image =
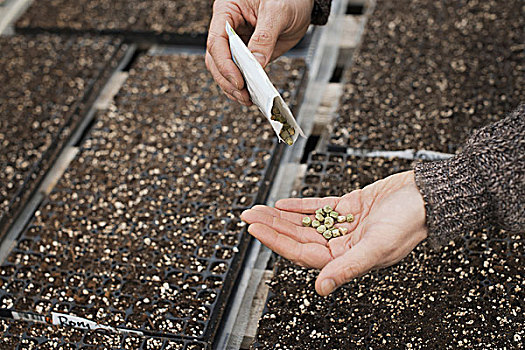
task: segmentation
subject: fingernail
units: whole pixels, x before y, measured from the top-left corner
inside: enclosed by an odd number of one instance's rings
[[[327,295],[331,293],[335,288],[335,282],[331,279],[325,279],[321,284],[321,291],[323,295]]]
[[[240,92],[239,91],[235,91],[233,94],[236,99],[240,102],[244,102],[244,98]]]
[[[253,54],[259,63],[264,67],[266,62],[266,57],[262,54],[257,52],[253,52]]]
[[[238,84],[233,75],[229,75],[228,74],[227,79],[231,84],[235,86],[236,89],[240,89],[239,88]]]

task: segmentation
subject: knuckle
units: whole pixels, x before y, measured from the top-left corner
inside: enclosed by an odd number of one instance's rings
[[[228,7],[229,2],[227,1],[221,0],[218,0],[214,1],[212,8],[214,13],[222,10],[226,7]]]
[[[270,45],[274,42],[274,37],[273,35],[270,31],[266,30],[260,30],[255,33],[254,34],[251,39],[255,43],[259,45],[265,46]]]
[[[233,77],[234,74],[228,67],[227,61],[223,60],[217,60],[219,61],[215,61],[216,67],[219,72],[223,77]],[[224,78],[225,85],[226,83],[230,89],[233,85],[227,80]]]
[[[267,5],[269,10],[273,13],[277,14],[280,19],[285,20],[289,19],[293,17],[293,13],[292,8],[287,0],[272,0],[274,1],[269,1]]]
[[[272,0],[268,2],[268,6],[273,10],[283,10],[287,8],[286,3],[286,1],[280,0]]]
[[[213,33],[210,32],[207,39],[207,50],[212,56],[214,51],[216,40],[217,35]]]
[[[357,263],[353,265],[344,266],[343,271],[342,275],[343,279],[341,282],[340,280],[341,284],[342,284],[346,283],[352,279],[358,276],[359,268],[359,264]]]

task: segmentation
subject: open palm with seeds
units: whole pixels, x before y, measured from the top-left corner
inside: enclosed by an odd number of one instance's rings
[[[321,295],[327,295],[337,288],[353,279],[374,269],[390,266],[398,262],[406,256],[423,240],[427,237],[427,229],[425,225],[425,211],[423,199],[415,183],[413,170],[393,175],[363,188],[339,197],[292,199],[284,199],[277,202],[275,208],[258,205],[242,213],[242,219],[249,224],[248,232],[275,252],[301,266],[322,269],[316,281],[316,290]],[[328,240],[314,228],[302,226],[305,215],[315,220],[316,210],[328,206],[341,215],[353,214],[354,222],[336,223],[334,227],[345,228],[349,231],[344,235]]]

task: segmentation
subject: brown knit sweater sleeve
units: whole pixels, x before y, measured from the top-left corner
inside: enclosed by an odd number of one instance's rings
[[[311,24],[318,25],[323,25],[327,23],[328,19],[330,13],[331,3],[332,0],[314,0],[314,5],[311,16]]]
[[[521,104],[518,109],[502,120],[476,131],[465,146],[464,151],[447,160],[435,162],[417,164],[415,168],[416,183],[425,200],[426,218],[430,241],[435,247],[445,243],[459,235],[489,225],[493,225],[512,231],[525,231],[525,104]]]

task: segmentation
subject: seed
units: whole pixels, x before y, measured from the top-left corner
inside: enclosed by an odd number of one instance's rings
[[[276,105],[274,105],[271,112],[272,112],[272,114],[271,119],[277,121],[281,123],[285,123],[286,121],[286,120],[282,115],[279,109]]]
[[[332,228],[334,225],[334,221],[332,217],[326,217],[324,221],[324,226],[325,224],[326,228]]]
[[[348,229],[345,227],[340,227],[339,230],[342,235],[346,235],[348,233]]]
[[[320,221],[316,220],[313,220],[311,224],[313,228],[317,228],[321,225]]]
[[[323,208],[323,211],[328,214],[333,210],[331,206],[327,205],[326,204]]]
[[[339,213],[335,211],[331,211],[329,215],[333,218],[336,219],[339,215]]]
[[[312,221],[310,217],[304,217],[302,221],[303,226],[308,227],[312,224]]]
[[[321,233],[321,234],[325,232],[327,229],[325,225],[319,225],[321,226],[317,227],[317,232]]]
[[[290,129],[289,127],[288,131],[291,136],[295,135],[295,130],[294,128],[290,126]]]
[[[346,222],[346,216],[341,215],[337,217],[337,221],[338,223],[342,223]]]
[[[315,219],[321,222],[324,222],[325,218],[324,216],[320,214],[316,214],[315,217]]]
[[[318,209],[315,211],[315,214],[319,214],[324,215],[324,212],[322,208]]]
[[[354,221],[354,216],[352,214],[348,214],[346,218],[347,222],[350,223]]]
[[[284,139],[285,143],[286,143],[290,146],[294,145],[293,144],[293,139],[290,137]]]
[[[333,238],[337,238],[337,237],[341,236],[340,230],[336,228],[335,228],[331,230],[332,232],[332,234]]]
[[[284,117],[283,117],[279,114],[275,114],[271,116],[271,119],[275,121],[277,121],[281,123],[284,123],[286,121]]]
[[[323,233],[323,237],[328,240],[330,240],[332,237],[332,231],[326,231]]]

